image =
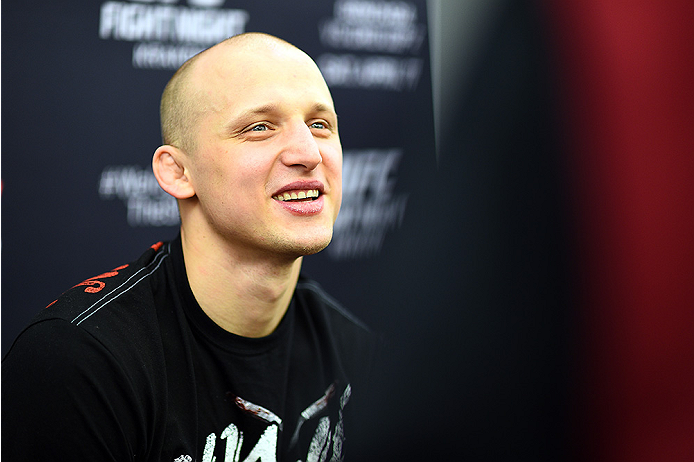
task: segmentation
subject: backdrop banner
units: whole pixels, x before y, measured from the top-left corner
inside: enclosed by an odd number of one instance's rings
[[[386,340],[386,357],[373,382],[383,390],[369,420],[359,429],[368,436],[370,455],[354,459],[386,461],[453,460],[515,461],[565,460],[566,423],[572,312],[565,236],[567,176],[555,138],[558,118],[552,97],[552,67],[548,65],[544,10],[537,11],[534,1],[498,0],[430,1],[438,25],[436,36],[429,31],[426,0],[65,0],[27,0],[2,4],[2,99],[2,343],[3,355],[30,318],[74,284],[136,259],[151,243],[176,237],[178,219],[175,202],[160,190],[150,170],[151,155],[161,142],[158,109],[161,92],[174,71],[187,57],[233,34],[248,31],[268,32],[296,44],[316,60],[335,98],[344,153],[343,203],[332,244],[323,252],[305,259],[304,270]],[[439,76],[438,135],[435,149],[429,47],[430,37],[436,37]]]
[[[408,201],[417,179],[436,169],[427,24],[425,0],[390,1],[372,0],[319,0],[250,2],[237,0],[136,0],[110,1],[74,0],[59,2],[30,0],[3,4],[3,126],[2,347],[4,355],[20,330],[36,312],[74,284],[134,259],[152,243],[175,237],[179,218],[175,201],[160,189],[150,169],[151,155],[160,143],[158,107],[161,92],[176,68],[192,55],[232,35],[250,31],[267,32],[287,40],[307,52],[317,62],[333,94],[339,117],[344,156],[343,203],[332,243],[326,251],[306,259],[304,269],[323,284],[327,290],[364,320],[379,324],[379,313],[370,307],[371,282],[392,236],[396,235],[408,213]]]

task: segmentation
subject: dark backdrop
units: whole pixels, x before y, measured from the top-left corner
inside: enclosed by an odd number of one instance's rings
[[[158,99],[174,63],[189,51],[209,45],[203,31],[266,31],[286,39],[307,51],[320,64],[335,98],[345,154],[345,201],[333,244],[322,254],[306,258],[305,269],[340,301],[384,336],[390,348],[380,379],[386,393],[367,428],[373,436],[373,460],[563,460],[568,307],[566,301],[559,166],[554,144],[543,37],[536,12],[528,2],[501,1],[482,27],[487,31],[476,39],[464,82],[442,95],[454,110],[441,115],[438,155],[435,150],[428,35],[425,0],[391,1],[321,0],[243,2],[228,0],[212,7],[213,17],[196,9],[193,0],[103,2],[82,0],[59,2],[28,0],[2,6],[2,168],[2,346],[4,354],[23,325],[61,292],[84,279],[134,259],[151,243],[175,236],[175,213],[148,173],[151,154],[159,144]],[[444,48],[443,59],[454,58]]]

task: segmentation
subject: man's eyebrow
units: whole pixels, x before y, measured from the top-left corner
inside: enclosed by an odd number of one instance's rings
[[[279,105],[272,103],[271,103],[244,110],[239,113],[232,116],[224,125],[226,131],[231,133],[242,129],[243,125],[261,115],[271,114],[279,112]]]
[[[271,103],[264,105],[260,106],[243,111],[236,116],[235,119],[244,119],[251,116],[260,115],[279,112],[279,108],[277,104]]]
[[[280,105],[273,103],[269,103],[245,110],[234,116],[233,118],[227,126],[229,127],[241,122],[259,115],[272,114],[276,114],[281,112]],[[333,114],[337,116],[332,106],[319,102],[312,105],[309,112],[312,113],[325,113],[325,112]]]
[[[313,112],[329,112],[334,114],[336,112],[335,111],[332,107],[322,103],[317,103],[312,106]]]

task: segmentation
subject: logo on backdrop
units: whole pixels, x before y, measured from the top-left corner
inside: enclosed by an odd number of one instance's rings
[[[156,69],[175,70],[189,58],[195,54],[231,36],[244,32],[250,16],[246,10],[221,8],[225,0],[133,0],[129,2],[123,1],[109,1],[102,4],[100,10],[99,37],[104,40],[114,40],[134,43],[132,50],[132,67],[142,69]]]
[[[400,227],[404,215],[407,199],[407,194],[396,194],[394,190],[397,179],[396,173],[403,153],[401,149],[367,149],[345,151],[343,161],[343,202],[334,229],[334,238],[327,250],[330,256],[338,260],[355,259],[375,255],[379,253],[387,231]]]
[[[320,40],[326,49],[346,50],[350,53],[325,53],[318,57],[317,62],[329,86],[337,87],[397,91],[412,91],[417,87],[423,68],[423,60],[418,55],[426,34],[426,25],[418,23],[417,6],[411,2],[404,1],[358,0],[336,0],[333,11],[333,17],[323,20],[319,25]]]
[[[126,206],[127,210],[127,222],[131,227],[160,226],[174,226],[179,224],[179,215],[176,200],[161,189],[151,170],[135,165],[107,165],[102,172],[99,183],[99,195],[102,200],[121,199]]]
[[[343,160],[343,203],[335,225],[333,241],[327,249],[328,255],[337,260],[347,260],[372,256],[379,252],[387,232],[397,228],[402,223],[407,201],[407,194],[396,194],[394,190],[397,180],[397,171],[403,152],[399,149],[345,150]],[[179,216],[176,201],[160,188],[151,170],[135,165],[111,165],[105,167],[101,174],[98,190],[101,200],[120,199],[126,207],[126,220],[130,227],[146,227],[175,226],[179,224]]]

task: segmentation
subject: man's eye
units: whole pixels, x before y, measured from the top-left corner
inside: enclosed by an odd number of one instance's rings
[[[260,125],[256,125],[251,128],[250,131],[254,131],[258,132],[260,131],[264,131],[268,130],[268,128],[267,126],[263,124],[258,124]]]
[[[315,122],[310,125],[312,129],[313,128],[319,129],[323,129],[327,128],[326,124],[322,122]]]

